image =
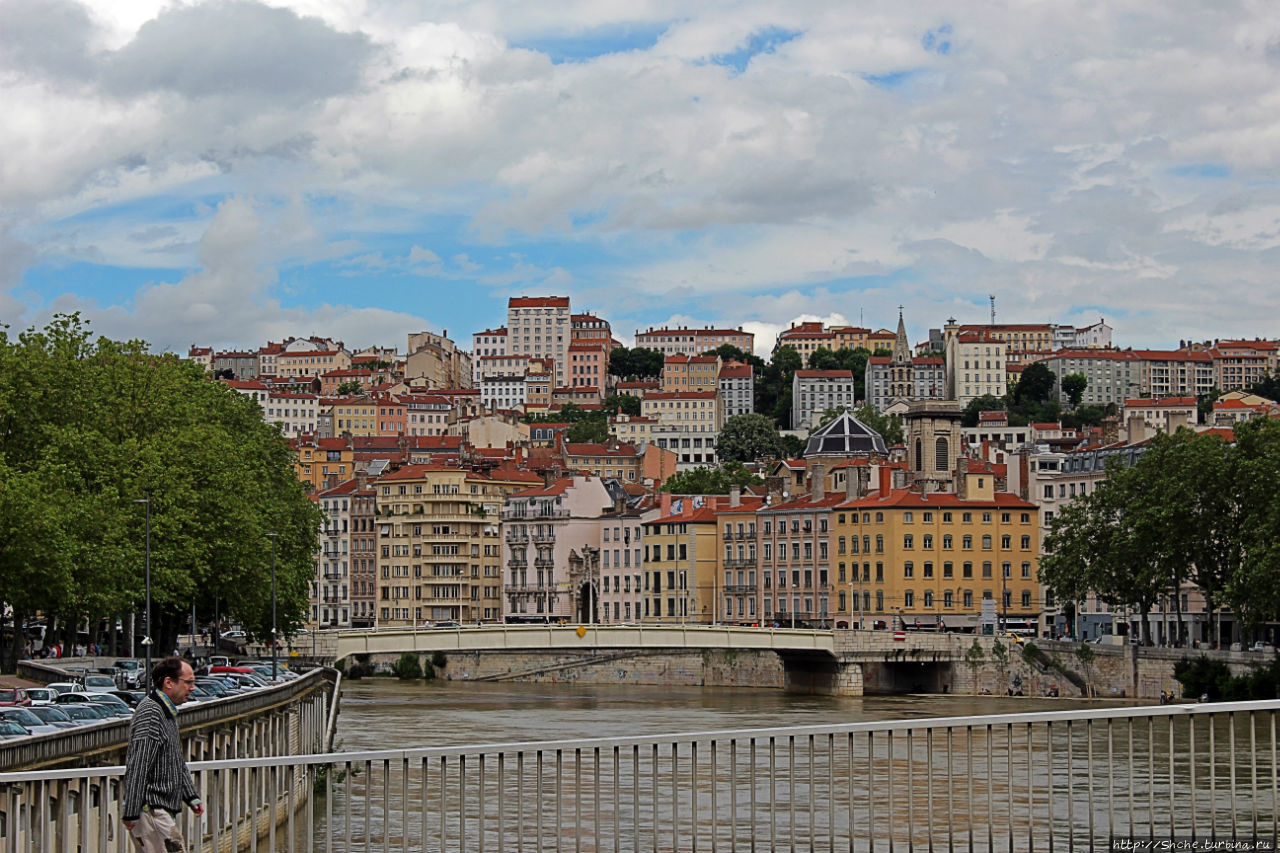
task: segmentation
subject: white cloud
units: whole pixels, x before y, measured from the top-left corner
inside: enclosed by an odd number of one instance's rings
[[[1280,144],[1280,10],[1269,5],[1173,8],[1136,0],[1096,5],[965,6],[727,0],[690,5],[672,0],[352,4],[319,0],[141,2],[0,0],[0,88],[10,132],[0,140],[0,206],[11,233],[35,253],[22,263],[88,261],[137,268],[199,269],[176,283],[153,283],[112,316],[153,337],[170,332],[163,314],[218,329],[227,291],[270,303],[279,271],[340,256],[371,271],[508,288],[556,287],[629,326],[681,311],[714,323],[778,329],[782,317],[866,311],[869,325],[886,325],[901,301],[924,329],[997,293],[1003,317],[1034,319],[1113,311],[1122,341],[1145,345],[1232,333],[1260,334],[1257,287],[1274,289],[1265,271],[1280,239],[1280,201],[1271,187]],[[562,64],[521,44],[607,38],[632,26],[654,34],[655,45]],[[772,30],[795,35],[737,69],[716,62]],[[229,197],[204,235],[202,212],[171,213]],[[501,254],[506,242],[557,246],[516,260]],[[214,244],[256,252],[259,258],[209,256]],[[307,300],[305,275],[287,282],[291,295]],[[453,232],[432,234],[423,221],[449,221]],[[341,300],[310,297],[316,313]],[[344,202],[342,215],[322,211],[334,197]]]

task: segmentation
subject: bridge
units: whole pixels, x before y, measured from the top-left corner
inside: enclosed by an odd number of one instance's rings
[[[335,662],[357,655],[377,655],[388,659],[407,652],[423,655],[465,653],[542,653],[552,656],[570,656],[584,665],[664,652],[774,652],[783,663],[788,691],[860,696],[869,680],[892,687],[896,683],[937,692],[963,678],[957,667],[974,638],[970,635],[938,633],[795,629],[686,624],[641,624],[633,625],[528,625],[385,629],[337,632],[326,638],[325,650]],[[570,666],[558,658],[555,667]]]
[[[1280,795],[1277,732],[1280,700],[1238,703],[1095,708],[1069,711],[526,743],[476,745],[202,761],[191,765],[208,811],[205,819],[180,818],[186,849],[200,853],[235,853],[259,838],[276,853],[359,853],[363,851],[493,851],[880,850],[884,849],[1055,850],[1109,849],[1120,838],[1185,843],[1149,849],[1190,849],[1185,840],[1221,842],[1194,849],[1276,849]],[[116,853],[124,849],[115,794],[123,768],[118,766],[0,774],[0,850]]]

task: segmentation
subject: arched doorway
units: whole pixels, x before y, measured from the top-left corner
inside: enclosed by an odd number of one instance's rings
[[[594,624],[599,622],[598,607],[598,591],[592,581],[583,581],[578,588],[576,620],[581,624]]]

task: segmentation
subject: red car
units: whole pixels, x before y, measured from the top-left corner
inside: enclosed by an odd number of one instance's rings
[[[6,687],[0,687],[0,707],[25,706],[29,706],[32,702],[24,690],[20,688]]]

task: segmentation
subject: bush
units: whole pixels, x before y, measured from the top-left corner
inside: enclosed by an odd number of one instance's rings
[[[442,669],[446,667],[448,662],[446,655],[443,651],[438,650],[433,653],[431,660],[431,665],[437,669]]]
[[[1268,666],[1256,668],[1247,675],[1233,676],[1225,662],[1210,660],[1206,654],[1195,658],[1183,658],[1174,665],[1174,678],[1183,686],[1183,695],[1187,697],[1206,695],[1214,701],[1234,701],[1260,699],[1275,699],[1280,691],[1280,657],[1274,658]]]
[[[417,655],[410,652],[404,652],[392,668],[392,672],[401,680],[417,679],[422,677],[423,671]]]

